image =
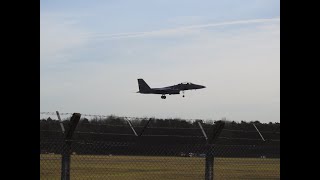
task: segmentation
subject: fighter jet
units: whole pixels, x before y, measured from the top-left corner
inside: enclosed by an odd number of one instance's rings
[[[195,84],[188,82],[178,84],[171,86],[160,88],[150,88],[146,82],[142,79],[138,79],[138,81],[139,91],[136,93],[147,94],[159,94],[163,95],[161,97],[162,99],[166,99],[166,94],[172,95],[173,94],[180,94],[180,91],[182,91],[183,95],[182,97],[186,97],[184,95],[184,91],[187,90],[194,90],[198,89],[207,88],[204,86]]]

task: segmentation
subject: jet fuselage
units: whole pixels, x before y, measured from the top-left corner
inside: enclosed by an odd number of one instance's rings
[[[180,91],[184,92],[186,90],[193,90],[205,88],[205,86],[195,84],[191,83],[181,83],[176,85],[160,88],[150,88],[146,82],[142,79],[138,79],[139,90],[138,93],[145,94],[162,94],[161,98],[165,99],[165,95],[167,94],[171,95],[172,94],[180,94]]]

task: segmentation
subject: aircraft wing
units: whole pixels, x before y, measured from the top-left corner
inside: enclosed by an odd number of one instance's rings
[[[153,90],[157,92],[157,93],[164,94],[180,94],[180,90],[171,88],[170,87],[167,87],[163,88],[154,88]]]

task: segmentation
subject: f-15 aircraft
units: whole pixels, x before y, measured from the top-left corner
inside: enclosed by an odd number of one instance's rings
[[[180,94],[180,91],[182,91],[183,95],[182,97],[186,97],[184,95],[184,91],[187,90],[193,90],[205,88],[205,86],[195,84],[188,82],[166,87],[160,88],[150,88],[146,82],[142,79],[138,79],[139,91],[136,93],[147,94],[162,94],[161,98],[164,99],[166,99],[166,94],[170,94],[168,95],[175,94]]]

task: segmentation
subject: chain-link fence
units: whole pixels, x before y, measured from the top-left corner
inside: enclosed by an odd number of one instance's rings
[[[259,138],[259,133],[253,131],[229,129],[224,128],[219,134],[215,143],[208,143],[208,140],[215,135],[213,131],[218,130],[204,125],[197,128],[167,128],[147,127],[148,121],[145,126],[136,126],[130,125],[124,126],[101,124],[90,124],[85,121],[78,124],[75,128],[72,137],[67,138],[67,133],[71,128],[67,126],[68,121],[64,121],[65,133],[62,133],[61,127],[58,121],[53,121],[50,126],[44,125],[40,126],[40,179],[97,179],[124,180],[173,179],[177,180],[220,179],[280,179],[280,132],[261,132],[265,141],[257,138],[252,138],[250,134],[255,133]],[[97,130],[89,132],[90,126],[94,126]],[[240,133],[239,137],[235,137],[236,133]]]

